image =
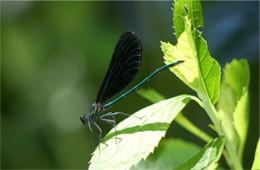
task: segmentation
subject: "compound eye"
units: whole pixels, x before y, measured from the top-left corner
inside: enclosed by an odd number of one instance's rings
[[[85,121],[84,115],[81,115],[80,118],[81,122],[84,124],[86,120]]]
[[[81,122],[83,119],[83,115],[81,115],[80,118]]]

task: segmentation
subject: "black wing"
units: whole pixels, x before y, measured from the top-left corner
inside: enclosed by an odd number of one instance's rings
[[[105,76],[105,77],[99,90],[97,95],[96,102],[97,103],[103,104],[108,98],[110,98],[121,91],[133,80],[137,73],[141,65],[142,57],[142,48],[141,43],[139,39],[135,33],[131,32],[124,32],[126,33],[122,34],[114,50],[110,64]]]

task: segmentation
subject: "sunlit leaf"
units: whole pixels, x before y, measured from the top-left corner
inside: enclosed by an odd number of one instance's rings
[[[203,140],[208,142],[209,141],[213,139],[207,134],[193,124],[190,120],[185,117],[184,117],[182,113],[181,113],[176,117],[175,121],[181,126],[191,133],[197,136]],[[146,99],[151,102],[157,102],[164,99],[164,97],[159,93],[153,89],[142,89],[138,91],[138,94],[145,98]],[[191,96],[191,99],[199,103],[199,99],[194,96]]]
[[[224,71],[223,79],[221,85],[221,90],[220,99],[218,103],[218,109],[222,125],[225,129],[227,133],[228,137],[237,148],[238,146],[238,153],[241,158],[242,154],[247,134],[248,126],[248,116],[249,110],[248,112],[249,106],[248,96],[249,76],[250,78],[249,68],[248,64],[246,60],[233,60],[231,63],[226,65]]]
[[[159,147],[155,149],[155,152],[148,157],[148,159],[139,163],[136,169],[165,169],[171,169],[180,165],[184,163],[188,160],[194,155],[199,152],[201,148],[198,146],[194,144],[181,139],[166,139],[161,141]]]
[[[164,137],[167,129],[172,121],[185,106],[189,102],[190,98],[188,95],[182,95],[166,100],[162,101],[147,107],[135,113],[130,117],[119,123],[116,127],[117,135],[117,139],[118,143],[116,143],[115,133],[115,129],[113,129],[104,137],[103,142],[99,145],[95,151],[93,156],[90,162],[90,169],[128,169],[136,164],[143,159],[146,159],[147,157],[154,149],[158,144],[162,137]]]
[[[202,10],[200,2],[198,0],[186,1],[180,0],[176,0],[174,1],[173,18],[173,25],[175,32],[176,38],[178,38],[185,29],[184,15],[185,16],[187,16],[188,15],[191,20],[192,26],[192,28],[196,28],[201,27],[204,25],[203,22]]]
[[[200,169],[215,169],[217,165],[218,160],[219,160],[223,150],[225,142],[225,138],[222,136],[221,136],[208,143],[209,144],[205,145],[201,151],[188,161],[182,165],[175,169],[176,170],[191,169],[195,170]]]
[[[207,46],[207,42],[201,37],[201,33],[196,30],[191,30],[191,22],[189,18],[184,16],[185,25],[185,29],[178,39],[177,45],[174,46],[170,43],[161,42],[161,48],[164,54],[165,63],[168,64],[180,60],[184,60],[185,62],[175,67],[169,69],[176,74],[181,80],[191,88],[196,91],[201,99],[209,99],[213,104],[217,102],[219,96],[220,76],[221,72],[220,71],[220,67],[216,60],[211,57]]]
[[[257,148],[256,146],[255,156],[252,168],[252,170],[259,170],[260,168],[260,139],[258,139]]]

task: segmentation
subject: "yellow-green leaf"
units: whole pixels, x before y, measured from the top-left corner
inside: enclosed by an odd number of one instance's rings
[[[162,101],[142,109],[118,124],[116,127],[118,142],[116,144],[115,135],[115,129],[113,129],[104,137],[103,141],[97,148],[93,154],[91,159],[89,169],[128,169],[133,166],[137,165],[137,163],[143,159],[146,159],[147,157],[154,149],[158,144],[162,137],[164,137],[167,129],[170,124],[178,114],[186,105],[190,99],[190,95],[182,95],[166,100]]]
[[[252,170],[259,170],[260,168],[260,140],[259,138],[257,145],[255,153],[255,156],[252,168]]]
[[[179,37],[183,32],[185,29],[185,24],[184,17],[187,16],[191,19],[192,29],[195,28],[201,27],[204,25],[203,22],[202,10],[200,2],[197,0],[188,0],[190,1],[184,0],[176,0],[174,1],[173,18],[173,25],[175,32],[176,37],[179,38]]]
[[[167,169],[171,169],[180,165],[184,163],[191,158],[202,149],[202,148],[191,142],[186,141],[182,139],[175,138],[171,138],[169,139],[164,139],[160,142],[159,147],[155,149],[155,152],[148,157],[146,161],[141,161],[134,170],[148,170],[152,169],[156,170]]]
[[[219,137],[213,140],[206,145],[205,145],[201,151],[188,161],[182,165],[175,169],[176,170],[193,169],[191,170],[204,169],[215,169],[217,165],[217,163],[221,156],[224,146],[225,142],[225,138],[222,136]]]
[[[191,88],[196,91],[201,99],[209,99],[213,104],[216,103],[219,97],[220,75],[220,67],[216,60],[211,57],[207,47],[207,42],[201,37],[201,33],[199,31],[191,29],[191,21],[186,16],[184,20],[185,22],[185,29],[178,39],[177,45],[173,45],[168,42],[168,43],[161,42],[161,48],[164,54],[165,63],[167,64],[175,61],[182,60],[185,62],[177,66],[179,67],[173,67],[169,69],[176,74],[183,82]]]
[[[238,153],[241,159],[243,150],[247,134],[248,126],[249,102],[248,97],[249,99],[248,92],[249,80],[250,76],[248,64],[246,60],[238,60],[234,59],[231,63],[226,65],[224,71],[223,79],[221,85],[221,91],[220,98],[218,104],[218,109],[223,128],[226,132],[227,136],[232,143],[237,149],[237,153]]]

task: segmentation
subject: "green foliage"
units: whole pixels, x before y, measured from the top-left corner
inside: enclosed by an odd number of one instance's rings
[[[194,155],[198,153],[199,152],[201,148],[198,146],[190,142],[181,139],[177,139],[176,138],[172,139],[163,139],[160,143],[160,145],[156,148],[154,153],[149,156],[146,161],[141,161],[135,169],[141,169],[139,170],[148,169],[171,169],[180,165],[184,163]]]
[[[198,128],[191,122],[180,113],[176,118],[175,121],[184,128],[191,132],[193,134],[197,136],[203,140],[207,142],[208,142],[213,139],[208,135],[202,131]],[[149,101],[153,103],[158,102],[166,98],[163,97],[163,96],[153,89],[140,89],[137,93]],[[194,96],[191,96],[191,99],[199,103],[200,102],[199,99]]]
[[[190,95],[182,95],[166,100],[162,101],[147,107],[135,113],[130,117],[119,123],[116,127],[116,129],[112,129],[105,137],[98,147],[97,147],[91,160],[90,169],[128,169],[147,157],[154,149],[158,144],[161,138],[165,136],[166,131],[170,124],[182,109],[186,106],[190,99]]]
[[[250,78],[249,68],[248,64],[246,60],[242,60],[238,61],[234,59],[231,63],[226,65],[224,71],[223,79],[221,85],[221,92],[220,99],[218,103],[218,107],[219,117],[221,120],[222,126],[225,127],[227,136],[234,146],[238,151],[240,157],[242,157],[242,154],[246,138],[248,126],[248,114],[249,104],[248,97],[249,76]]]
[[[252,168],[252,170],[259,170],[260,168],[260,160],[259,162],[260,158],[260,140],[259,138],[257,145],[255,153],[255,156]]]
[[[176,46],[173,45],[168,42],[168,43],[161,42],[161,47],[164,54],[165,62],[167,64],[177,60],[184,60],[185,62],[179,66],[169,69],[173,72],[187,85],[191,88],[196,91],[201,98],[205,97],[209,97],[214,105],[217,101],[219,96],[220,76],[220,67],[218,63],[211,57],[208,50],[206,41],[201,37],[201,33],[196,30],[192,30],[192,23],[186,15],[184,18],[185,25],[185,29],[179,38]]]
[[[181,66],[171,69],[181,80],[191,88],[196,91],[203,103],[203,107],[211,119],[214,125],[214,128],[219,135],[223,135],[228,137],[226,146],[227,148],[228,154],[226,159],[231,159],[230,166],[239,169],[243,168],[242,167],[240,159],[242,154],[247,132],[248,100],[248,92],[249,72],[248,65],[245,61],[239,64],[235,61],[231,63],[230,67],[224,70],[224,82],[221,88],[222,93],[219,106],[226,108],[229,106],[225,100],[234,100],[235,106],[233,111],[231,107],[225,110],[230,113],[223,112],[219,114],[214,106],[214,104],[218,101],[220,92],[220,79],[221,73],[219,64],[210,55],[207,46],[207,42],[202,37],[202,33],[197,30],[198,25],[202,25],[200,19],[199,5],[194,6],[189,4],[193,2],[184,2],[176,1],[175,8],[180,7],[177,5],[185,6],[188,10],[183,9],[175,10],[173,14],[179,21],[182,18],[176,16],[182,16],[183,22],[177,21],[174,26],[175,30],[183,30],[178,39],[178,42],[175,46],[169,43],[162,42],[162,49],[166,63],[169,63],[178,60],[184,60],[185,62]],[[229,114],[231,118],[227,120],[222,118]],[[228,91],[230,87],[235,89]],[[184,21],[184,29],[182,24]],[[239,79],[240,75],[243,78]]]
[[[217,162],[220,158],[224,146],[225,140],[225,138],[223,137],[219,137],[215,139],[211,141],[211,142],[204,146],[202,150],[187,162],[184,164],[176,168],[175,169],[175,170],[190,169],[211,169],[215,167],[216,167]]]
[[[166,163],[175,160],[175,151],[170,152],[171,150],[169,146],[173,147],[176,144],[171,144],[167,145],[168,150],[161,151],[162,154],[154,154],[146,163],[142,163],[136,168],[174,168],[178,166],[176,169],[216,169],[223,150],[226,161],[231,168],[242,169],[241,159],[247,134],[248,124],[248,112],[249,104],[248,99],[249,71],[249,67],[246,60],[234,60],[225,67],[222,82],[220,87],[221,71],[220,64],[211,56],[208,49],[206,40],[202,37],[202,33],[197,28],[203,26],[202,10],[199,1],[188,1],[176,0],[174,4],[174,9],[173,13],[175,34],[177,38],[177,44],[173,45],[168,42],[161,42],[161,46],[166,64],[180,60],[184,60],[185,62],[175,67],[169,68],[173,73],[188,86],[192,89],[197,92],[199,98],[188,95],[182,95],[166,100],[162,95],[151,89],[137,91],[140,95],[152,102],[158,102],[139,111],[116,126],[118,141],[116,145],[115,136],[115,129],[112,129],[105,137],[103,141],[96,150],[91,160],[90,169],[102,169],[106,168],[121,169],[128,169],[136,165],[143,159],[145,160],[158,144],[161,139],[165,134],[168,127],[173,120],[175,120],[193,134],[205,141],[210,141],[201,151],[191,158],[192,153],[185,153],[178,151],[185,156],[178,162],[182,165]],[[211,126],[217,133],[219,137],[211,141],[212,138],[200,130],[180,113],[183,108],[187,105],[190,99],[196,101],[206,112],[213,124]],[[218,109],[214,106],[218,101]],[[258,150],[256,153],[256,160],[258,157]],[[254,167],[258,166],[255,162]],[[154,160],[152,164],[150,160]],[[175,119],[178,114],[179,116]]]
[[[185,28],[185,23],[183,19],[184,17],[188,15],[188,18],[190,18],[192,23],[192,30],[193,30],[204,25],[203,21],[202,10],[200,2],[198,0],[188,1],[176,0],[174,4],[173,17],[173,22],[175,34],[175,35],[178,39],[180,35],[184,32]],[[186,10],[188,10],[188,14],[187,12]]]

